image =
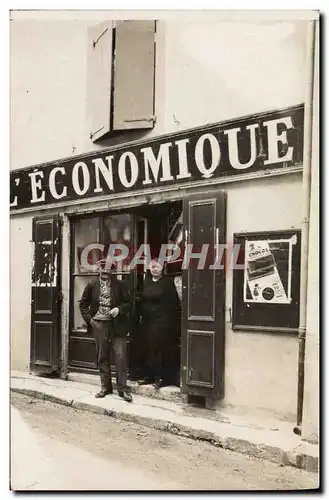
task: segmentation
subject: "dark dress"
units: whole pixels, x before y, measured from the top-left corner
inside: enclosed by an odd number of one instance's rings
[[[172,278],[163,275],[158,281],[154,281],[151,277],[145,280],[143,294],[141,300],[141,306],[142,326],[146,335],[146,346],[148,374],[156,381],[160,379],[167,383],[172,383],[174,364],[177,357],[177,353],[180,331],[180,317],[181,309],[180,302],[174,282]]]

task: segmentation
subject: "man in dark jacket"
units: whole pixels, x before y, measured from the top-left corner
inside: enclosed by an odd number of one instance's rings
[[[111,348],[110,342],[112,343],[115,355],[116,376],[117,388],[119,396],[128,402],[132,402],[132,396],[130,390],[127,385],[127,362],[126,347],[127,335],[129,331],[129,322],[131,307],[131,297],[126,285],[112,274],[113,266],[107,267],[106,260],[99,261],[99,280],[95,282],[91,282],[86,286],[79,304],[82,317],[91,328],[96,342],[97,358],[101,381],[101,391],[94,396],[101,399],[108,394],[112,394],[113,390],[111,376],[111,362],[110,358]]]

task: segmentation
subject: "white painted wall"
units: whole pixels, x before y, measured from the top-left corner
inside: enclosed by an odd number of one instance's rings
[[[32,236],[32,227],[31,216],[20,216],[20,218],[11,218],[10,237],[11,254],[10,271],[10,325],[11,369],[27,371],[29,369],[30,351],[30,326],[31,284],[31,270],[32,248],[31,242]]]
[[[176,20],[159,22],[157,44],[156,104],[157,124],[152,132],[134,133],[104,142],[96,146],[87,137],[85,115],[86,81],[87,27],[97,22],[94,14],[79,15],[80,20],[67,20],[51,21],[47,13],[48,20],[11,20],[11,168],[19,168],[60,158],[148,135],[156,135],[263,111],[299,104],[304,101],[305,29],[304,23],[224,23]],[[297,386],[297,340],[292,337],[271,334],[232,332],[228,323],[227,328],[226,371],[226,403],[231,404],[272,409],[281,413],[295,413]],[[300,228],[301,176],[295,175],[264,181],[254,181],[243,184],[228,185],[228,239],[236,231]],[[20,248],[28,248],[31,235],[31,216],[13,218],[11,228],[11,250],[12,268],[11,311],[12,365],[13,369],[26,369],[29,361],[30,314],[30,256],[28,252],[20,259]],[[227,276],[227,307],[232,299],[232,276]],[[261,208],[263,204],[274,208],[266,211]]]
[[[157,124],[151,132],[137,132],[102,141],[96,146],[88,138],[86,117],[87,27],[96,23],[95,14],[85,13],[82,19],[74,20],[74,11],[63,20],[52,21],[50,12],[40,20],[26,19],[18,13],[12,13],[14,18],[11,22],[11,168],[15,169],[72,155],[148,135],[157,135],[273,109],[299,104],[304,101],[304,91],[306,22],[261,23],[200,21],[159,21],[157,38],[156,105]],[[104,19],[104,14],[100,13],[100,19]]]
[[[230,318],[229,311],[232,306],[233,280],[233,272],[228,271],[226,280],[227,302],[227,313],[226,352],[225,381],[226,403],[237,405],[271,409],[279,413],[290,415],[296,413],[297,393],[298,344],[297,335],[286,335],[275,333],[257,333],[232,331],[229,322]],[[301,175],[297,174],[293,176],[277,178],[255,181],[245,184],[237,184],[228,187],[227,215],[227,234],[229,246],[233,244],[233,233],[248,231],[261,231],[300,228],[300,213]]]
[[[313,163],[314,167],[314,176],[312,184],[309,252],[308,281],[307,310],[306,338],[305,351],[305,379],[303,417],[303,427],[302,425],[303,437],[308,441],[319,441],[319,407],[320,393],[319,389],[320,371],[320,322],[319,299],[319,228],[318,224],[319,218],[319,167],[315,158]]]
[[[319,145],[319,38],[319,27],[317,27],[315,34],[315,66],[313,120],[312,143],[312,161],[311,166],[313,174],[311,181],[310,212],[309,253],[308,278],[307,305],[306,340],[305,347],[305,376],[304,397],[302,427],[302,437],[307,440],[318,443],[320,426],[319,417],[320,385],[319,386],[320,374],[320,322],[319,299],[319,264],[320,260],[319,251]]]
[[[85,122],[85,111],[84,106],[86,95],[86,60],[84,52],[86,51],[86,28],[88,23],[82,22],[20,21],[12,20],[11,25],[11,169],[19,168],[83,152],[83,139]]]
[[[172,127],[182,129],[207,123],[219,121],[276,108],[284,107],[303,102],[304,37],[305,26],[292,23],[255,23],[225,22],[218,24],[217,22],[185,23],[183,21],[169,24],[165,27],[167,36],[166,49],[166,89],[165,128],[169,131]],[[173,114],[179,123],[175,124]]]

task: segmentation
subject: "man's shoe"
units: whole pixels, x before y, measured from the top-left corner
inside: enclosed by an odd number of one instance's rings
[[[95,394],[95,398],[104,398],[106,395],[111,394],[113,393],[113,389],[101,389],[101,391]]]
[[[119,397],[123,398],[125,401],[131,403],[133,399],[130,391],[126,390],[122,391],[119,391]]]
[[[153,385],[155,389],[159,389],[166,386],[166,385],[163,380],[164,379],[158,379]]]
[[[138,385],[142,386],[143,385],[148,385],[152,384],[153,380],[151,377],[147,377],[147,378],[139,380],[138,381]]]

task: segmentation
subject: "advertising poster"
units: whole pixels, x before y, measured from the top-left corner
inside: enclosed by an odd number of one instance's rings
[[[265,303],[290,304],[291,300],[291,276],[292,254],[292,245],[296,244],[297,239],[294,235],[292,238],[276,240],[246,240],[245,253],[244,295],[244,302],[248,303]]]

